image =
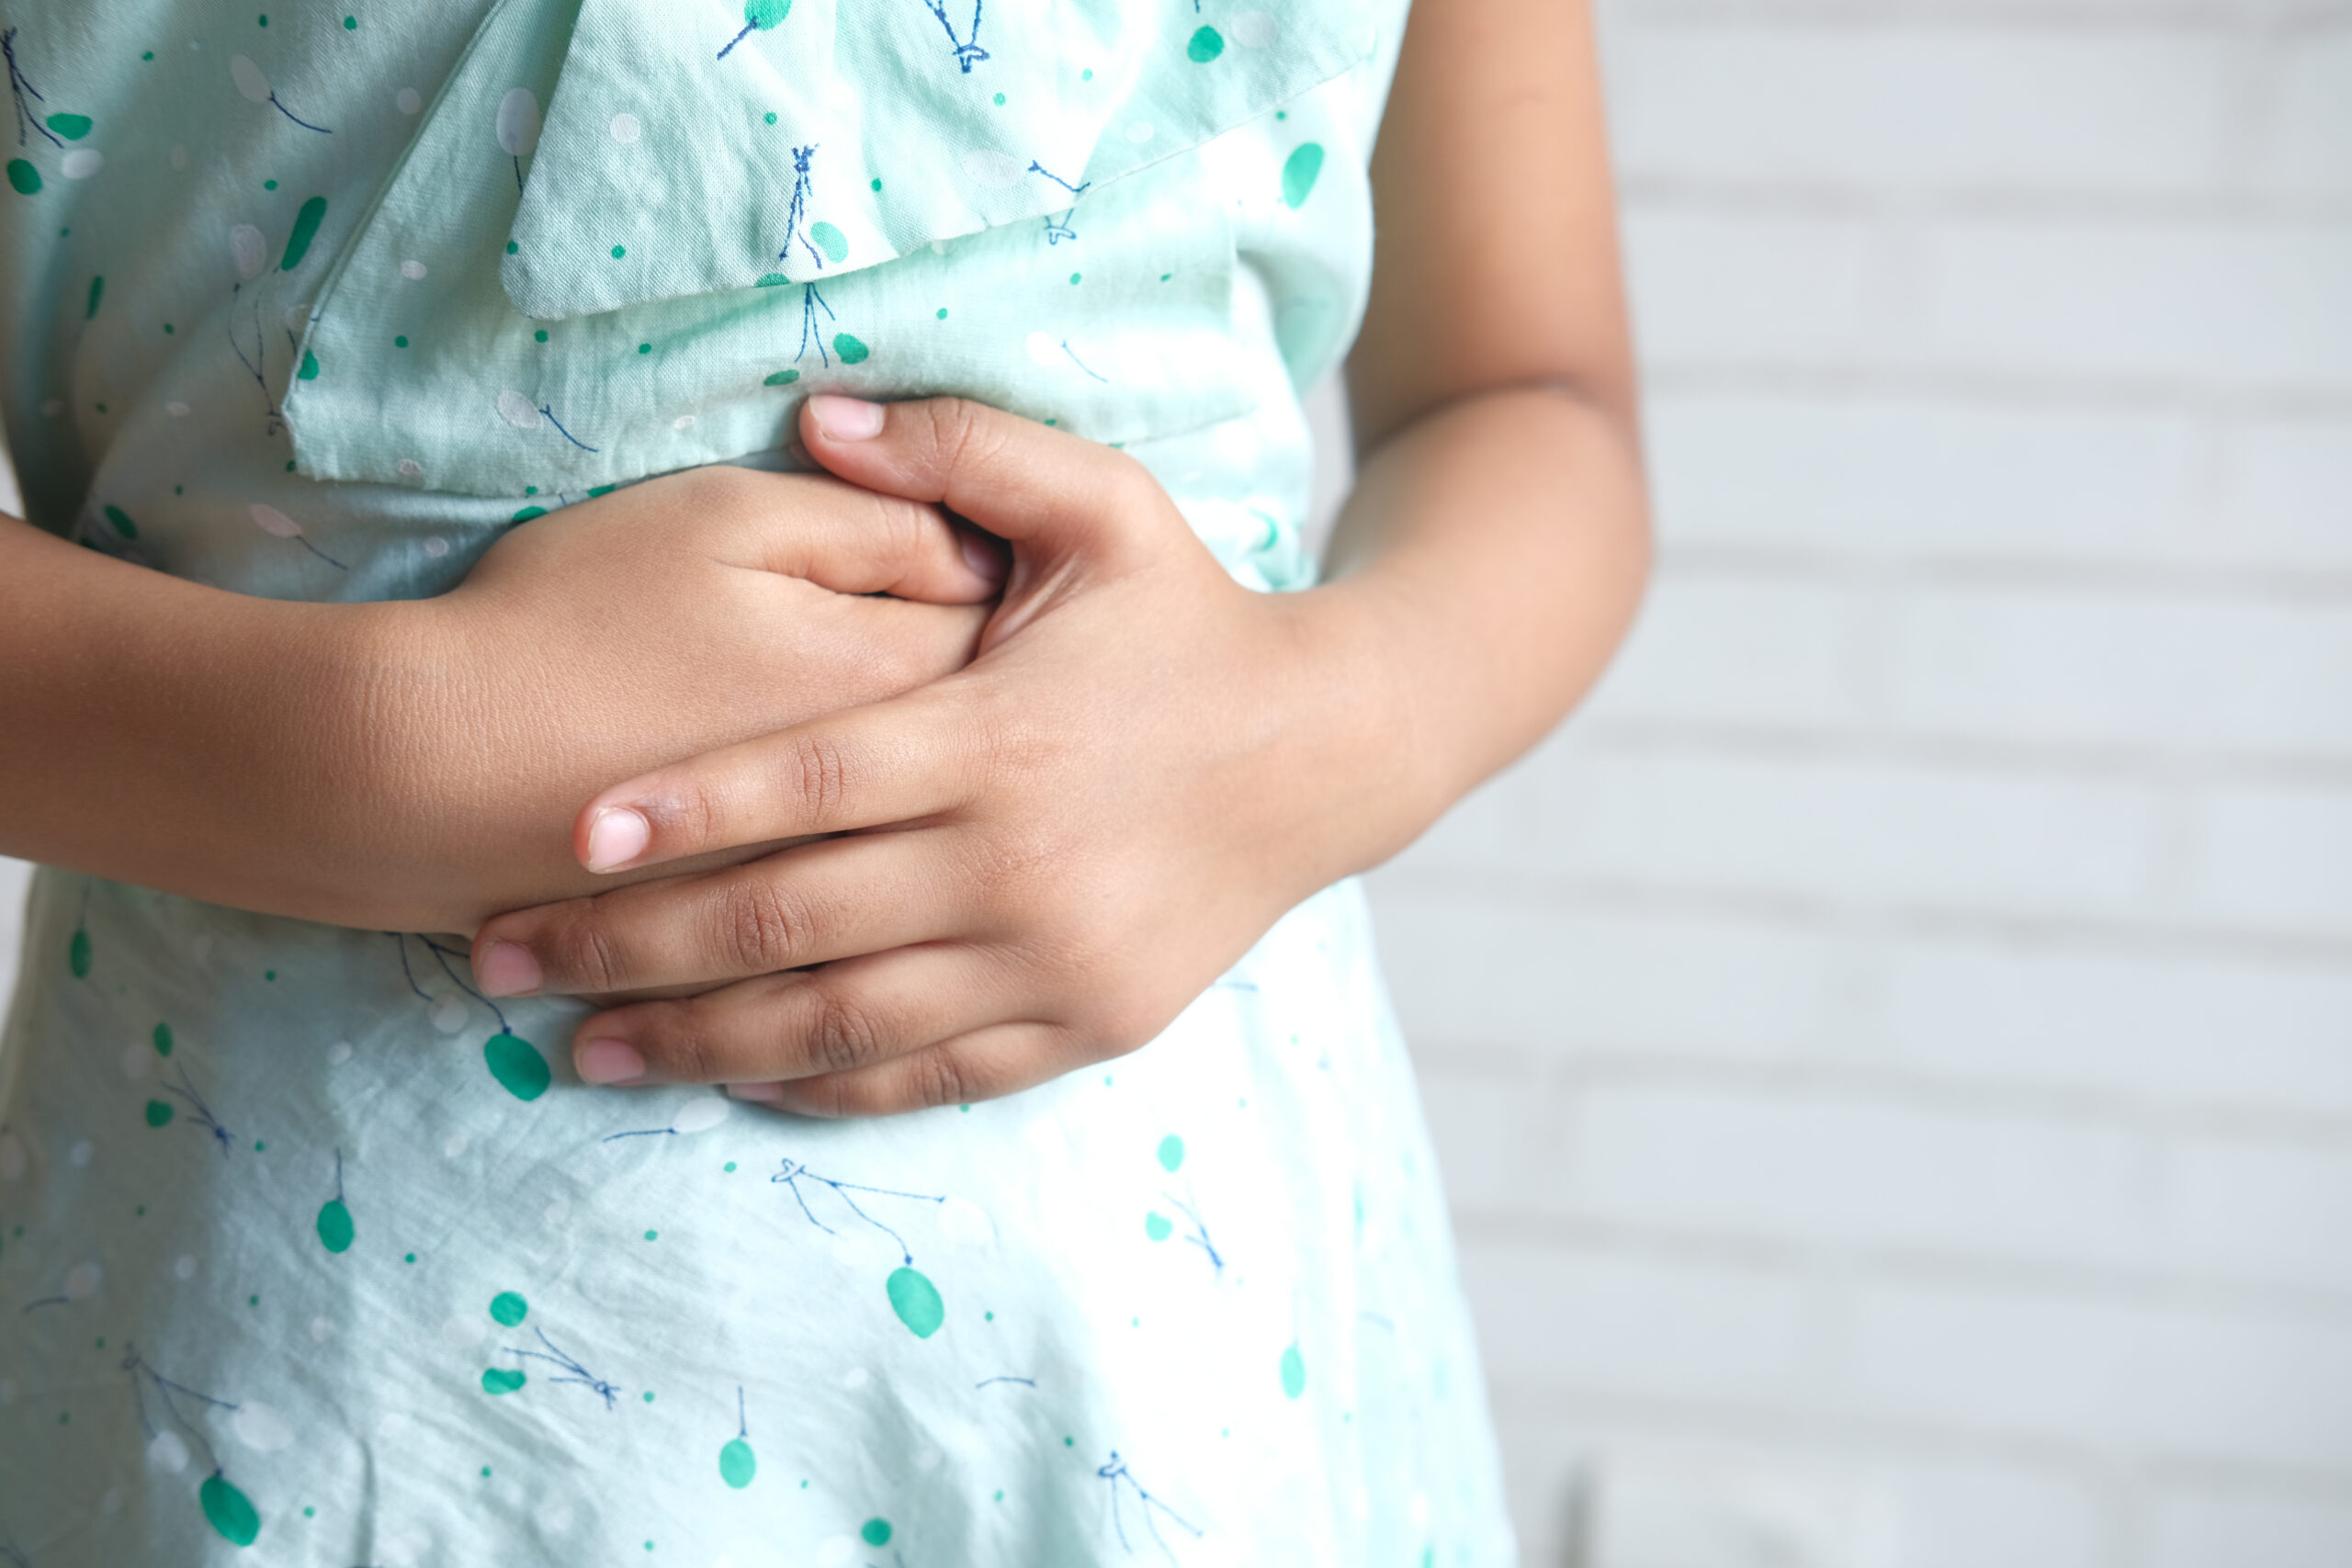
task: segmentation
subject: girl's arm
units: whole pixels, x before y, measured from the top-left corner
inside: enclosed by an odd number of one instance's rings
[[[820,830],[850,834],[751,863],[501,917],[477,933],[475,967],[494,992],[668,993],[592,1017],[575,1036],[575,1063],[589,1081],[714,1080],[808,1113],[874,1113],[1003,1093],[1146,1043],[1302,897],[1390,854],[1556,722],[1594,681],[1634,613],[1649,554],[1630,365],[1589,16],[1565,0],[1427,0],[1415,10],[1374,172],[1381,229],[1370,316],[1350,367],[1364,461],[1334,547],[1335,581],[1304,594],[1254,594],[1232,583],[1137,464],[1108,449],[953,399],[890,406],[812,399],[801,428],[815,457],[853,483],[949,508],[1012,542],[1012,576],[970,669],[918,692],[632,780],[591,798],[574,827],[583,864],[634,873],[686,855]]]
[[[886,697],[956,669],[967,659],[997,581],[975,569],[956,532],[933,510],[858,491],[831,479],[716,469],[641,484],[523,525],[495,544],[458,590],[432,601],[322,605],[257,599],[191,583],[83,549],[12,519],[0,518],[0,852],[242,908],[377,929],[469,931],[491,912],[592,886],[567,849],[576,801],[601,780],[840,706]],[[934,602],[861,597],[880,590]]]

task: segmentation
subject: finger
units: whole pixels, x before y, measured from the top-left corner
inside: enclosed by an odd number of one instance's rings
[[[1069,1030],[1035,1021],[991,1025],[872,1066],[784,1082],[735,1086],[732,1095],[805,1116],[826,1118],[873,1117],[955,1104],[967,1105],[1018,1092],[1064,1075],[1091,1060]]]
[[[472,952],[476,977],[488,996],[608,995],[718,984],[938,940],[965,930],[971,916],[969,881],[955,874],[944,831],[913,830],[835,839],[797,847],[746,865],[649,882],[497,917],[477,931]]]
[[[885,405],[821,393],[803,405],[801,434],[812,456],[836,475],[869,490],[917,502],[940,503],[994,535],[1054,549],[1113,547],[1183,525],[1148,469],[1120,451],[965,399],[935,398]]]
[[[982,716],[975,711],[986,689],[956,676],[879,703],[835,713],[654,771],[605,790],[585,805],[575,821],[574,851],[587,870],[602,873],[651,864],[711,851],[914,820],[967,805],[978,793],[985,769]]]
[[[701,481],[705,491],[689,501],[707,511],[723,509],[737,521],[747,564],[847,594],[882,593],[928,603],[952,604],[985,602],[1001,591],[1008,568],[999,547],[970,528],[958,526],[933,505],[876,491],[821,475],[780,475],[729,468]]]
[[[750,979],[692,998],[638,1003],[593,1016],[574,1033],[574,1065],[589,1083],[771,1082],[869,1066],[1001,1020],[1008,1014],[1001,967],[978,949],[956,943],[899,949],[811,970]]]

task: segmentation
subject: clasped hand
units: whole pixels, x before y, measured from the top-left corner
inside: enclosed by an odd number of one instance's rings
[[[879,405],[820,395],[802,413],[807,448],[833,475],[880,495],[942,506],[1007,545],[1011,572],[969,665],[898,696],[831,714],[643,774],[595,795],[577,815],[573,850],[592,873],[629,873],[750,846],[786,846],[723,869],[667,876],[497,917],[477,931],[472,961],[491,994],[621,998],[579,1027],[572,1049],[581,1077],[594,1084],[721,1082],[736,1096],[816,1116],[871,1115],[1002,1095],[1144,1044],[1249,949],[1285,909],[1388,847],[1379,743],[1378,651],[1361,608],[1340,591],[1257,594],[1228,577],[1145,468],[1124,454],[959,399]]]

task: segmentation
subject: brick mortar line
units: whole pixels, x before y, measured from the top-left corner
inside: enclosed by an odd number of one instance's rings
[[[1632,1086],[1733,1089],[1752,1100],[1792,1101],[1830,1092],[1847,1099],[1972,1120],[2027,1119],[2139,1134],[2164,1140],[2247,1144],[2267,1148],[2302,1147],[2352,1156],[2352,1111],[2328,1112],[2156,1098],[2117,1089],[2065,1086],[2023,1079],[1971,1077],[1810,1054],[1768,1059],[1603,1047],[1545,1051],[1425,1031],[1413,1032],[1416,1066],[1424,1077],[1518,1077],[1567,1093]]]
[[[2123,600],[2159,601],[2198,607],[2352,606],[2352,559],[2344,566],[2249,563],[2189,558],[2105,559],[2066,555],[2035,556],[1994,552],[1965,554],[1945,547],[1912,550],[1860,540],[1852,547],[1681,538],[1674,536],[1670,513],[1664,519],[1656,556],[1659,578],[1666,580],[1787,582],[1894,593],[1956,587],[1996,589],[2033,593],[2056,591]],[[2352,486],[2344,500],[2352,510]]]
[[[2159,1488],[2173,1479],[2216,1491],[2252,1491],[2339,1505],[2352,1501],[2352,1469],[2304,1468],[2224,1459],[2124,1450],[2038,1433],[1998,1434],[1859,1414],[1824,1412],[1816,1407],[1765,1408],[1682,1397],[1488,1382],[1488,1398],[1500,1425],[1608,1424],[1609,1431],[1591,1431],[1596,1450],[1630,1424],[1720,1451],[1729,1432],[1742,1444],[1776,1443],[1792,1436],[1814,1445],[1808,1457],[1875,1459],[1892,1443],[1927,1462],[1984,1464],[2016,1472],[2060,1474],[2099,1494]]]
[[[1551,1257],[1710,1266],[1850,1294],[1857,1286],[1885,1284],[1931,1287],[1951,1293],[1996,1294],[2014,1301],[2122,1306],[2150,1316],[2182,1314],[2241,1325],[2249,1318],[2314,1327],[2352,1339],[2352,1287],[2299,1284],[2149,1267],[1852,1243],[1807,1241],[1653,1221],[1638,1223],[1547,1210],[1454,1207],[1452,1216],[1458,1243],[1508,1247]]]
[[[2172,227],[2236,234],[2254,225],[2271,230],[2344,229],[2352,225],[2352,191],[2266,187],[2235,172],[2167,187],[2119,182],[2101,185],[2013,185],[1973,179],[1897,181],[1856,176],[1811,178],[1712,173],[1644,164],[1622,155],[1617,160],[1618,189],[1626,213],[1857,221],[1917,229],[1939,225],[2049,226],[2065,229]]]
[[[2056,944],[2127,953],[2219,955],[2331,969],[2352,961],[2352,936],[2235,928],[2185,921],[2129,920],[2093,915],[2054,915],[1891,901],[1844,900],[1792,892],[1675,881],[1635,882],[1614,878],[1398,865],[1379,871],[1377,879],[1409,895],[1430,893],[1555,909],[1566,906],[1600,915],[1629,910],[1853,932],[1858,930],[1901,938],[1958,938],[2015,944]]]
[[[2352,387],[2188,378],[2128,373],[2030,372],[1935,362],[1670,359],[1645,354],[1641,374],[1650,394],[1672,396],[1767,396],[1784,401],[1849,400],[1870,405],[1894,397],[1910,401],[1951,403],[2011,412],[2023,409],[2053,408],[2086,413],[2174,412],[2228,423],[2333,424],[2352,421]]]

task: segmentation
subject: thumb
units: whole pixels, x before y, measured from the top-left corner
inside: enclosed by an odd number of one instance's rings
[[[800,415],[803,438],[812,456],[835,476],[884,494],[939,505],[1040,558],[1085,553],[1107,565],[1159,542],[1171,529],[1191,536],[1175,507],[1146,468],[1120,451],[968,400],[944,397],[882,405],[830,393],[808,398]]]

